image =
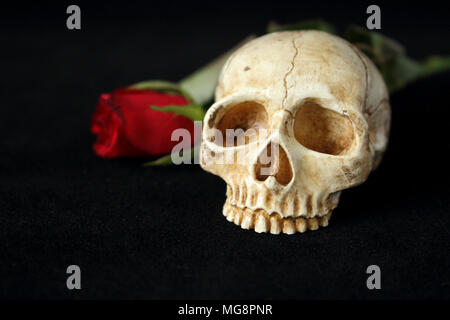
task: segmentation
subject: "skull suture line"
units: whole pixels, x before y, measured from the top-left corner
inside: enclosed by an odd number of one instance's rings
[[[216,101],[206,114],[200,155],[202,168],[223,178],[227,184],[227,197],[222,213],[231,221],[245,229],[253,229],[257,232],[285,233],[289,234],[311,230],[327,225],[332,211],[337,205],[342,190],[362,183],[379,163],[387,144],[390,124],[390,107],[388,94],[385,83],[373,63],[356,48],[341,38],[320,31],[296,31],[272,33],[251,41],[239,49],[229,58],[222,71],[216,91]],[[244,152],[245,162],[221,162],[216,159],[233,158],[243,147],[256,143],[255,139],[247,139],[231,146],[219,143],[213,138],[218,129],[221,133],[236,128],[246,129],[263,128],[269,132],[266,136],[259,136],[260,140],[255,152]],[[261,160],[261,155],[269,154],[273,146],[278,147],[278,156],[272,164],[270,172],[261,173],[266,166]]]

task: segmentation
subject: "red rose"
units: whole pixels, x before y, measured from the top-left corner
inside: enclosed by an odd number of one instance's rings
[[[194,137],[194,125],[192,120],[180,115],[153,110],[149,106],[165,107],[171,105],[183,106],[188,104],[186,98],[180,95],[158,92],[150,90],[130,89],[118,89],[109,94],[102,94],[99,99],[97,109],[93,115],[91,123],[91,131],[98,136],[93,148],[99,156],[107,158],[159,156],[170,153],[172,149],[179,142],[171,140],[171,133],[178,128],[186,128]]]

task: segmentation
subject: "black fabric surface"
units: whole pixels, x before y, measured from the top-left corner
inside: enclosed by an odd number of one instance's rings
[[[270,18],[284,23],[319,17],[336,24],[341,30],[350,23],[365,25],[367,3],[280,3],[276,5],[263,2],[215,4],[179,3],[169,1],[164,3],[90,4],[81,2],[82,31],[68,31],[65,26],[66,4],[5,7],[0,23],[1,49],[0,169],[0,298],[92,298],[213,299],[253,298],[276,299],[309,299],[450,298],[450,216],[448,157],[449,73],[419,81],[390,97],[393,113],[390,145],[382,164],[363,185],[344,192],[328,227],[294,236],[262,234],[243,230],[226,220],[220,213],[226,196],[224,181],[194,165],[147,168],[139,167],[142,161],[126,159],[104,160],[95,156],[91,148],[94,138],[89,131],[89,122],[99,94],[145,79],[178,80],[234,45],[251,33],[262,33]],[[429,2],[425,8],[406,3],[382,5],[382,32],[402,42],[414,58],[421,59],[432,53],[450,54],[448,13],[437,3]],[[82,291],[66,289],[66,267],[72,264],[80,265],[82,272]],[[380,266],[382,274],[382,290],[366,289],[366,268],[373,264]]]

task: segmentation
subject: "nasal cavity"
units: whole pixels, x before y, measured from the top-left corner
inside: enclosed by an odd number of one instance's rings
[[[293,177],[292,168],[288,157],[286,152],[279,144],[275,143],[269,143],[266,147],[260,154],[258,158],[257,162],[255,166],[255,176],[258,181],[264,181],[270,176],[274,176],[277,182],[283,185],[287,185],[291,181]]]

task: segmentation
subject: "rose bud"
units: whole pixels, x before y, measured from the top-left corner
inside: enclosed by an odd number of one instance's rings
[[[170,154],[173,147],[177,145],[179,141],[172,141],[172,133],[177,129],[185,129],[189,131],[191,138],[191,153],[194,149],[194,121],[203,119],[205,112],[203,106],[212,100],[217,82],[222,66],[236,48],[234,48],[213,61],[177,83],[173,83],[165,81],[145,81],[101,95],[91,121],[91,131],[98,136],[93,148],[96,154],[105,158],[128,157],[145,157],[149,158],[163,156],[156,160],[144,165],[164,165],[173,163]],[[255,36],[250,36],[236,47],[240,46]]]
[[[171,141],[171,133],[178,128],[184,128],[188,130],[193,138],[194,125],[192,120],[184,116],[158,111],[148,107],[153,106],[163,107],[168,106],[185,106],[189,104],[186,98],[181,95],[150,90],[130,89],[125,88],[116,90],[109,94],[102,94],[99,99],[97,109],[93,115],[91,125],[91,131],[98,136],[93,148],[97,155],[107,158],[124,157],[147,157],[158,156],[170,153],[171,149],[176,145],[178,141]]]

